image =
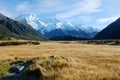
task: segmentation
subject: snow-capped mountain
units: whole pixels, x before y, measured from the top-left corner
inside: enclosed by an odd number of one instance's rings
[[[26,15],[22,15],[16,18],[16,19],[29,24],[35,29],[41,32],[42,35],[48,38],[56,37],[57,35],[57,37],[60,36],[67,36],[78,37],[87,38],[91,38],[95,36],[97,32],[97,30],[91,27],[89,27],[85,25],[78,24],[74,24],[70,22],[62,22],[59,20],[55,18],[47,19],[42,19],[38,17],[34,14],[24,14]]]

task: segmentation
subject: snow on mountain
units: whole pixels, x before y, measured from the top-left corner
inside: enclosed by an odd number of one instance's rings
[[[38,20],[38,19],[35,14],[24,14],[26,15],[22,15],[16,18],[17,19],[21,21],[25,22],[31,25],[34,29],[38,30],[38,24],[36,23]]]
[[[91,33],[97,31],[98,33],[98,29],[96,28],[91,27],[86,25],[82,25],[80,24],[75,26],[82,30],[88,32],[86,33]]]
[[[53,37],[52,36],[54,37],[54,33],[55,35],[59,33],[58,32],[62,34],[60,35],[66,34],[64,35],[75,36],[79,37],[83,36],[81,37],[86,37],[88,38],[92,36],[89,36],[89,33],[97,32],[96,29],[95,29],[91,27],[87,27],[89,26],[79,24],[79,26],[77,23],[77,25],[70,22],[62,22],[55,18],[46,19],[42,19],[38,18],[34,13],[32,14],[28,14],[22,15],[16,18],[18,20],[25,22],[29,24],[35,29],[39,31],[44,35],[51,33],[52,35],[49,36]],[[93,36],[95,35],[94,33]],[[48,35],[47,37],[49,37]]]
[[[62,27],[62,23],[60,22],[56,23],[57,28],[56,26],[57,29],[58,27],[58,29]]]

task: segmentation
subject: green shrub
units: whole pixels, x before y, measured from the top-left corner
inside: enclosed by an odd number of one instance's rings
[[[0,77],[2,77],[8,75],[9,71],[8,73],[10,67],[12,67],[10,65],[6,63],[7,64],[1,64],[0,67]]]

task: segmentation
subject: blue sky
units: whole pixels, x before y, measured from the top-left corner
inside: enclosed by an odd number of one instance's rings
[[[83,24],[85,24],[94,27],[102,29],[103,28],[118,18],[119,18],[120,14],[120,0],[0,0],[0,13],[1,13],[12,18],[18,17],[19,15],[31,13],[35,13],[41,18],[56,18],[62,21],[67,21],[72,22],[78,24],[78,23]]]

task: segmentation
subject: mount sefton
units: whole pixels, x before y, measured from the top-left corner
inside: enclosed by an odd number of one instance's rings
[[[40,18],[34,14],[24,14],[26,15],[22,15],[16,18],[18,20],[26,23],[30,25],[35,29],[39,31],[42,35],[48,39],[53,39],[57,37],[58,38],[59,36],[59,40],[61,37],[61,39],[67,37],[69,37],[77,39],[85,39],[92,38],[98,33],[97,29],[90,27],[89,27],[85,25],[78,24],[74,24],[70,22],[63,22],[55,18],[43,19]]]

